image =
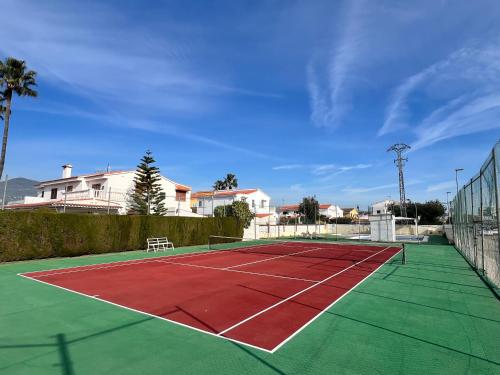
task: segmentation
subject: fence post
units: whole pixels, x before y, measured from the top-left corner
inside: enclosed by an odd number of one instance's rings
[[[64,196],[63,213],[67,212],[66,211],[67,197],[67,186],[68,186],[66,182],[65,187]]]
[[[477,241],[475,228],[474,211],[475,206],[474,205],[474,181],[471,177],[470,183],[471,197],[471,203],[472,233],[473,248],[474,254],[474,258],[475,268],[478,269],[477,264],[478,266],[477,257],[478,257],[477,252]]]
[[[8,181],[8,175],[6,175],[5,178],[4,183],[4,187],[2,203],[2,210],[6,209],[5,208],[6,194],[6,193]]]
[[[254,238],[256,241],[257,237],[256,222],[256,208],[254,205],[254,220],[253,218],[254,222]]]
[[[111,193],[111,187],[109,187],[108,194],[107,210],[107,214],[109,215],[110,213],[110,209]]]
[[[464,232],[467,244],[467,248],[468,246],[470,249],[469,232],[468,224],[469,220],[468,210],[467,199],[467,189],[465,184],[463,188],[464,190],[464,201],[465,221],[464,226],[465,224],[465,230]],[[476,264],[474,264],[474,269],[477,269]]]
[[[484,255],[484,229],[483,208],[483,197],[482,180],[483,172],[484,171],[480,170],[479,178],[480,192],[480,219],[481,247],[481,251],[482,267],[483,275],[485,274]]]
[[[495,196],[496,209],[497,217],[497,231],[498,240],[497,242],[499,255],[500,253],[500,231],[499,233],[500,225],[500,220],[499,216],[500,212],[499,204],[498,187],[497,167],[496,154],[496,145],[493,149],[493,164],[494,176],[495,184],[494,182]]]

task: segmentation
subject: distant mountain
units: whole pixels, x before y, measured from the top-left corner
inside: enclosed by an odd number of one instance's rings
[[[9,202],[23,199],[26,196],[36,196],[36,190],[34,186],[40,182],[33,180],[20,177],[19,178],[15,178],[7,180],[6,202]],[[0,183],[0,202],[2,201],[4,189],[4,179]]]

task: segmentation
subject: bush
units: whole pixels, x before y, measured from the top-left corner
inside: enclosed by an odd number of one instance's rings
[[[348,216],[343,216],[345,217],[340,217],[331,219],[332,224],[333,223],[342,224],[350,224],[354,222],[352,218]]]
[[[49,212],[31,212],[2,211],[0,215],[0,262],[55,257],[77,256],[82,255],[136,250],[146,248],[146,238],[167,236],[176,246],[184,246],[206,244],[209,235],[213,234],[228,236],[243,237],[243,226],[233,218],[200,218],[178,217],[101,215],[61,214]]]
[[[217,206],[214,210],[214,217],[235,217],[238,221],[238,222],[243,224],[244,228],[248,228],[255,215],[250,211],[248,203],[241,201],[236,201],[229,205],[221,206]]]

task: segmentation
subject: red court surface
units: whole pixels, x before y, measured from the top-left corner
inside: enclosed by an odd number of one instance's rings
[[[275,351],[401,250],[397,247],[294,242],[266,245],[259,245],[229,250],[186,254],[28,273],[21,276],[58,287],[109,303],[176,323],[213,335],[270,352]]]

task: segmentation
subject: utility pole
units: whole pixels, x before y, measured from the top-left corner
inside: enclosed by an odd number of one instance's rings
[[[403,143],[398,143],[400,144],[395,144],[390,147],[387,152],[393,151],[397,153],[397,157],[394,161],[398,169],[399,173],[399,183],[400,203],[401,217],[407,217],[406,206],[405,190],[404,181],[403,169],[405,162],[409,160],[403,157],[402,153],[408,149],[410,149],[410,146]]]

